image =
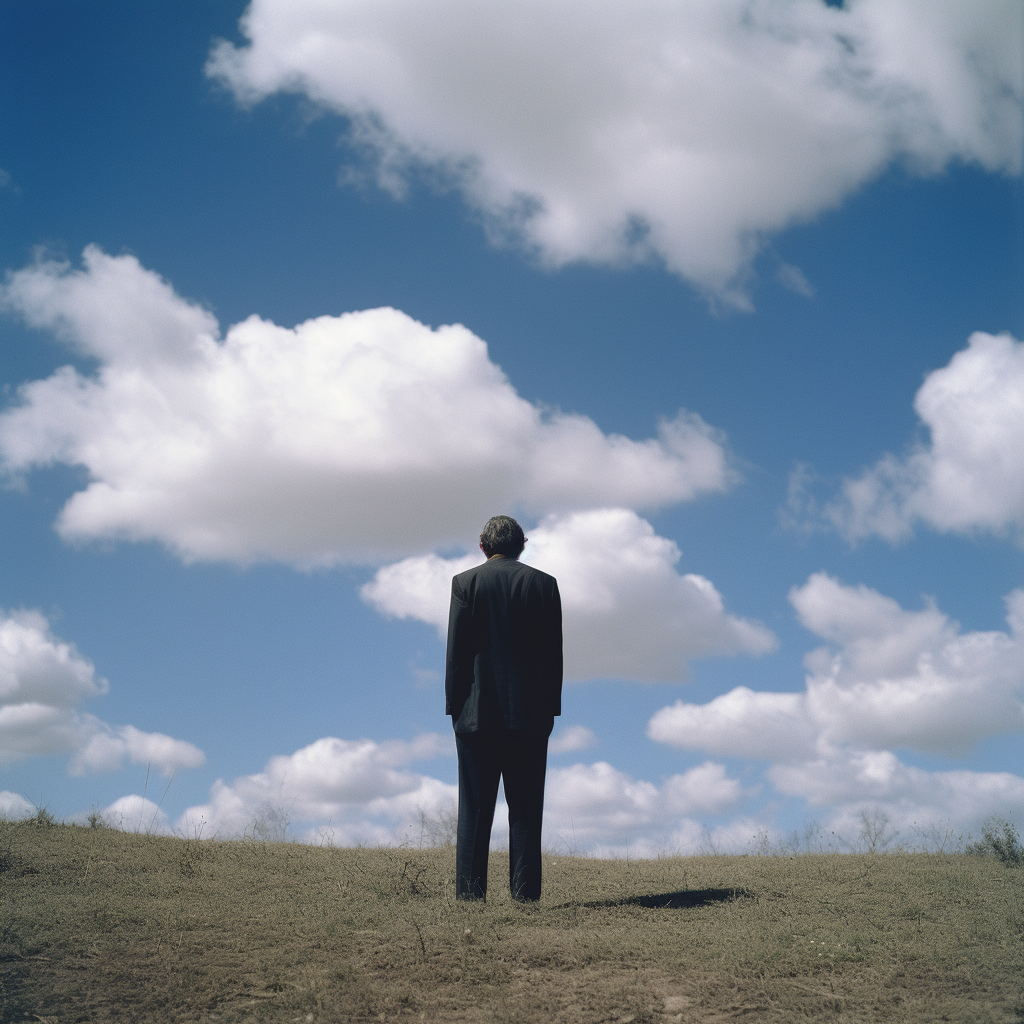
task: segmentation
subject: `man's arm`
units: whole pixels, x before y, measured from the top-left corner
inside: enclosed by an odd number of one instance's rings
[[[446,702],[445,713],[457,719],[468,696],[472,680],[472,665],[467,679],[465,649],[470,637],[470,624],[468,620],[468,605],[465,595],[458,583],[458,577],[453,577],[452,584],[447,642],[445,684]]]
[[[550,713],[554,716],[561,715],[561,697],[563,674],[562,623],[560,595],[556,581],[552,579],[552,593],[550,601],[550,608],[546,619],[547,661],[549,668],[548,701]]]

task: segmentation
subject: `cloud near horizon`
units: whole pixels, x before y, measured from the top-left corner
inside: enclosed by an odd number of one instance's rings
[[[458,799],[457,787],[407,769],[411,762],[455,754],[450,738],[428,733],[408,742],[322,738],[288,756],[272,757],[262,772],[212,785],[209,803],[187,809],[174,826],[180,834],[227,837],[251,834],[262,818],[294,827],[292,834],[311,842],[330,842],[339,845],[433,842],[444,829],[448,838]],[[605,762],[549,768],[545,804],[545,848],[618,853],[628,849],[645,856],[695,842],[704,833],[696,815],[716,815],[735,806],[744,793],[723,767],[709,761],[664,780],[660,786],[630,777]],[[497,846],[507,841],[507,805],[497,807],[492,838]],[[126,808],[136,812],[137,799]]]
[[[552,267],[579,260],[620,265],[657,260],[704,291],[741,307],[750,306],[743,280],[766,236],[833,208],[896,161],[919,173],[936,173],[952,161],[975,162],[990,171],[1020,172],[1024,89],[1019,77],[1024,17],[1018,3],[896,3],[891,0],[850,0],[839,8],[814,0],[754,4],[741,0],[709,4],[528,2],[506,7],[450,0],[426,6],[407,0],[384,4],[361,0],[253,0],[239,23],[246,45],[216,44],[206,70],[247,106],[278,92],[297,93],[344,118],[355,163],[343,169],[341,181],[371,181],[400,198],[419,174],[460,191],[495,241],[519,243]],[[803,273],[793,267],[784,284],[809,293]]]
[[[202,751],[190,743],[158,733],[146,733],[130,725],[112,727],[95,716],[75,709],[85,700],[107,693],[108,682],[96,676],[93,664],[79,654],[73,646],[54,637],[44,616],[36,611],[19,611],[0,615],[0,763],[21,761],[31,757],[59,754],[70,754],[69,771],[75,775],[116,771],[126,762],[151,765],[166,776],[179,769],[200,767],[205,761]]]
[[[856,835],[855,820],[862,810],[882,809],[902,828],[951,821],[962,827],[976,827],[985,816],[1024,805],[1024,779],[1006,772],[928,771],[903,764],[895,749],[951,756],[965,755],[983,737],[1024,731],[1024,590],[1014,590],[1007,598],[1009,631],[963,632],[931,603],[920,611],[905,611],[894,601],[864,586],[850,587],[820,572],[789,594],[802,625],[830,643],[808,654],[805,692],[757,692],[741,686],[702,705],[677,702],[654,713],[648,724],[648,738],[684,750],[767,761],[766,777],[780,794],[804,798],[812,808],[834,805],[830,823],[843,835]]]
[[[229,838],[251,832],[254,823],[270,814],[278,820],[310,825],[306,838],[316,838],[319,829],[329,828],[331,841],[343,845],[389,844],[410,838],[410,830],[420,826],[424,818],[434,819],[457,805],[458,788],[406,769],[410,762],[454,753],[454,740],[435,734],[424,734],[409,742],[400,741],[346,740],[335,737],[324,737],[291,754],[272,757],[260,773],[239,777],[229,784],[219,780],[212,785],[209,803],[186,809],[175,825],[182,833]]]
[[[734,654],[763,655],[776,649],[775,635],[759,623],[729,614],[712,582],[695,574],[680,574],[676,567],[682,555],[674,542],[656,534],[650,524],[628,509],[603,509],[544,519],[538,527],[528,530],[529,541],[522,560],[557,577],[563,608],[563,641],[566,677],[571,680],[615,678],[643,681],[677,681],[687,676],[687,663],[691,658]],[[434,555],[417,556],[381,568],[360,594],[383,614],[400,618],[411,618],[433,624],[442,638],[446,636],[452,576],[482,561],[480,553],[447,560]]]
[[[94,375],[68,367],[18,388],[18,402],[0,414],[0,457],[8,476],[55,463],[85,466],[90,482],[67,501],[56,527],[66,540],[158,540],[185,560],[280,561],[301,567],[375,561],[457,542],[476,533],[495,507],[521,508],[536,514],[614,505],[654,509],[727,489],[734,480],[722,435],[686,410],[661,423],[657,439],[639,441],[604,433],[586,416],[545,411],[521,398],[478,338],[459,324],[432,329],[391,308],[313,318],[289,330],[254,316],[229,328],[223,342],[213,315],[176,295],[171,286],[128,255],[113,258],[92,245],[83,252],[84,269],[46,260],[10,274],[0,293],[0,306],[100,362]]]

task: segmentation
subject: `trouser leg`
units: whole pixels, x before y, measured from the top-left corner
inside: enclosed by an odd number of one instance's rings
[[[509,809],[509,825],[510,889],[514,899],[535,901],[541,897],[541,834],[548,737],[545,733],[513,732],[507,734],[502,766],[505,796]]]
[[[465,734],[455,733],[458,757],[459,801],[456,859],[456,898],[484,898],[486,894],[490,837],[501,770],[495,743],[485,734],[473,733]]]

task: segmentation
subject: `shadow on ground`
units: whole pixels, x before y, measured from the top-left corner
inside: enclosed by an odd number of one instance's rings
[[[654,909],[681,909],[707,906],[749,896],[749,892],[743,889],[735,888],[726,889],[715,888],[698,890],[682,890],[657,894],[641,895],[617,899],[585,902],[581,905],[589,909],[636,906]],[[562,904],[557,910],[572,904]]]

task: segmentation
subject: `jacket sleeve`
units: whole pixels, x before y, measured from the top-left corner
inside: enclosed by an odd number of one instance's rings
[[[471,632],[468,603],[456,576],[452,581],[446,657],[445,688],[446,700],[445,713],[457,719],[469,694],[472,685]],[[467,651],[471,653],[467,672]]]
[[[557,581],[552,580],[553,591],[550,604],[550,609],[547,619],[547,638],[548,654],[547,658],[550,673],[548,685],[549,712],[554,716],[561,715],[561,696],[563,677],[562,621],[560,597]]]

